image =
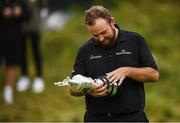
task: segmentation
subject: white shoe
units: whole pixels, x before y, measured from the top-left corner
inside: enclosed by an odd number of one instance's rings
[[[3,97],[4,95],[4,101],[8,104],[12,104],[13,102],[13,90],[11,86],[5,86],[4,88],[4,92]]]
[[[18,82],[17,83],[17,91],[22,92],[26,91],[29,87],[30,83],[30,81],[28,77],[26,76],[21,76]]]
[[[44,91],[44,82],[42,78],[38,77],[36,77],[33,82],[32,89],[34,93],[40,93]]]

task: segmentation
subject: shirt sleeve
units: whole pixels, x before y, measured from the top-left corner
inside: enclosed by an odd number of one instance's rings
[[[148,46],[144,38],[145,37],[139,36],[137,42],[138,42],[138,46],[139,56],[140,62],[142,67],[151,67],[157,70],[158,70],[157,64],[156,63]]]
[[[72,77],[75,75],[80,74],[85,76],[85,72],[86,74],[85,69],[85,51],[83,47],[82,46],[79,50],[77,55],[76,58],[73,68],[73,70],[71,76]]]

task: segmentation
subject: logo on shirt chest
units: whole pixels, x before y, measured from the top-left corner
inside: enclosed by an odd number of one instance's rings
[[[103,57],[100,55],[91,55],[90,58],[90,60],[94,59],[98,59]]]
[[[124,54],[128,55],[133,54],[129,51],[123,50],[120,51],[115,54],[118,55],[123,55]]]

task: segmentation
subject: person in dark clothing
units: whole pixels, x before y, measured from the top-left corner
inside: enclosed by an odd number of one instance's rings
[[[101,121],[118,122],[122,121],[125,122],[133,121],[140,122],[138,121],[148,122],[148,119],[144,111],[145,104],[145,100],[144,83],[157,81],[159,77],[158,69],[153,57],[143,36],[142,37],[139,33],[127,31],[120,28],[115,22],[113,17],[109,11],[102,6],[92,6],[91,8],[85,11],[85,23],[89,32],[93,37],[80,48],[76,58],[75,63],[73,68],[72,77],[78,74],[88,77],[91,77],[95,81],[99,76],[103,76],[105,75],[108,81],[107,82],[118,83],[118,88],[117,92],[114,96],[110,97],[107,96],[107,85],[99,84],[95,85],[93,89],[83,92],[76,92],[70,88],[70,94],[73,96],[81,96],[85,95],[86,105],[86,112],[84,118],[84,122],[90,122],[94,121],[97,122]]]
[[[17,90],[21,92],[27,90],[30,84],[30,80],[28,76],[28,61],[26,55],[27,57],[27,47],[30,43],[31,44],[33,53],[33,59],[35,62],[35,77],[33,81],[32,88],[33,92],[38,93],[39,93],[43,92],[44,88],[44,81],[42,77],[42,61],[40,47],[41,36],[40,32],[40,28],[41,24],[40,25],[41,19],[41,12],[46,9],[46,0],[26,0],[26,3],[28,3],[30,9],[32,14],[31,18],[29,22],[24,24],[25,29],[23,38],[22,43],[22,50],[21,69],[21,75],[17,83]]]
[[[21,43],[20,43],[22,36],[22,23],[23,23],[28,20],[30,15],[29,12],[27,5],[21,0],[1,0],[0,3],[0,64],[1,66],[5,64],[5,72],[6,70],[5,79],[5,84],[3,96],[6,103],[11,104],[13,103],[13,85],[15,77],[16,71],[16,66],[19,65],[20,56],[21,48]]]

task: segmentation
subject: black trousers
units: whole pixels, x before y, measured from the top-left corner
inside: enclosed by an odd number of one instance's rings
[[[84,118],[84,122],[149,122],[149,120],[148,120],[144,111],[140,111],[127,114],[123,114],[107,113],[99,114],[95,113],[91,113],[87,111],[86,112]]]
[[[39,32],[30,31],[26,33],[25,33],[22,39],[22,49],[21,60],[20,64],[21,62],[20,68],[21,66],[22,75],[27,75],[27,71],[28,61],[30,60],[27,60],[27,41],[30,41],[30,43],[32,47],[32,51],[33,59],[35,63],[36,76],[37,76],[41,77],[42,75],[42,62],[40,50],[40,36]]]

